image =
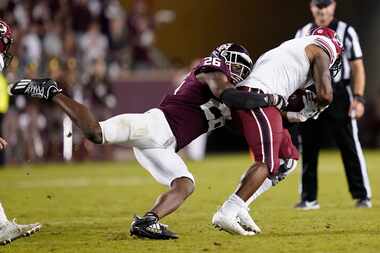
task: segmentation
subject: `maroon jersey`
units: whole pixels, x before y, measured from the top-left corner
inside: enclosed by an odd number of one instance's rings
[[[202,72],[210,72],[219,71],[224,73],[230,80],[230,71],[226,64],[218,58],[212,57],[207,57],[202,60],[200,64],[191,71],[185,78],[173,94],[167,94],[161,103],[159,107],[163,112],[172,130],[177,142],[177,150],[181,149],[202,134],[224,125],[226,120],[231,118],[230,110],[213,95],[207,84],[197,80],[196,75]]]

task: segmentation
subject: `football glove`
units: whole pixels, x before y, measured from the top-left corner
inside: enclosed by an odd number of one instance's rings
[[[316,119],[319,117],[320,113],[324,111],[328,106],[321,107],[317,102],[316,99],[316,94],[310,90],[306,90],[305,96],[304,94],[302,98],[303,99],[304,107],[300,112],[287,112],[286,115],[288,120],[293,123],[298,122],[304,122],[309,119],[311,118]]]
[[[10,95],[21,95],[47,100],[49,100],[56,95],[63,91],[57,87],[56,81],[47,78],[45,79],[25,79],[18,81],[15,83],[10,85],[9,90]]]

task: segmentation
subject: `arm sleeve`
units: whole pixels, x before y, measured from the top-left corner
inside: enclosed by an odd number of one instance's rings
[[[352,61],[363,57],[362,49],[361,48],[359,38],[354,28],[353,27],[349,27],[347,31],[347,37],[345,41],[345,52],[347,56],[348,60]]]
[[[220,97],[223,103],[224,103],[228,106],[237,109],[255,109],[259,107],[265,107],[269,106],[273,104],[271,101],[273,100],[269,94],[256,94],[245,91],[240,91],[233,88],[229,88],[222,92],[221,97]]]

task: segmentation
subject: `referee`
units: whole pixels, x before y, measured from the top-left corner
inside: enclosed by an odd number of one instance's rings
[[[334,138],[339,149],[342,157],[350,192],[352,196],[356,201],[356,207],[365,208],[371,208],[371,192],[366,165],[358,135],[357,120],[363,116],[365,108],[365,101],[363,97],[365,86],[365,73],[362,56],[362,52],[357,34],[353,27],[346,23],[338,20],[334,18],[336,4],[335,0],[312,0],[310,4],[311,11],[315,21],[306,25],[297,32],[296,37],[301,37],[309,35],[312,30],[319,26],[328,27],[336,31],[343,43],[345,50],[343,56],[343,70],[333,79],[334,93],[334,99],[330,107],[323,112],[317,120],[310,120],[304,123],[299,126],[299,132],[302,139],[302,183],[300,187],[301,193],[301,201],[294,207],[304,210],[320,209],[317,199],[317,173],[318,157],[320,148],[319,144],[323,134],[329,131]]]

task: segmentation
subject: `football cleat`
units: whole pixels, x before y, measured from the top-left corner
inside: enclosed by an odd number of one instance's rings
[[[169,230],[167,225],[159,223],[158,220],[159,220],[157,216],[153,215],[144,215],[146,216],[142,217],[135,216],[133,222],[132,221],[130,232],[131,236],[135,235],[136,236],[142,238],[146,238],[159,240],[178,239],[178,236],[173,232]]]
[[[12,221],[8,221],[2,225],[0,225],[0,245],[5,245],[19,238],[29,236],[36,232],[37,232],[41,229],[42,225],[37,223],[35,224],[29,224],[25,225],[17,224],[15,220],[15,219]]]
[[[295,207],[297,209],[306,211],[311,210],[321,209],[320,208],[320,207],[319,203],[315,200],[316,201],[302,201],[296,204]]]
[[[35,98],[49,100],[56,95],[62,91],[62,90],[57,87],[57,82],[51,79],[24,79],[19,81],[15,83],[10,85],[9,90],[9,94],[12,95],[23,95]]]
[[[356,207],[359,208],[371,208],[372,206],[371,200],[367,198],[363,199],[359,199],[356,204]]]
[[[249,213],[249,209],[247,208],[248,209],[241,208],[238,213],[237,216],[239,225],[241,225],[246,231],[250,231],[256,233],[261,233],[261,230],[257,225],[252,218]]]
[[[280,166],[278,173],[270,178],[272,181],[272,185],[274,186],[284,179],[291,173],[296,169],[297,164],[297,160],[293,159],[284,159],[282,164]]]
[[[241,225],[242,221],[241,222],[241,218],[228,216],[223,213],[221,209],[219,209],[214,215],[212,219],[212,223],[214,227],[220,230],[225,231],[231,234],[234,234],[246,236],[252,236],[256,234],[257,233],[253,231],[252,232],[250,226],[253,224],[243,225],[247,227],[247,230]],[[245,219],[244,222],[248,222]],[[246,218],[245,215],[244,218]]]

